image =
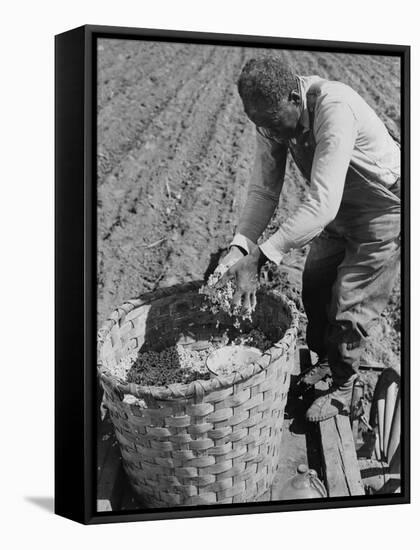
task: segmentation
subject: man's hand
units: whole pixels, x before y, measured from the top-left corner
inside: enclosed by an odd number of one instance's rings
[[[227,269],[231,267],[238,261],[244,257],[246,253],[243,249],[237,246],[233,245],[227,254],[219,260],[219,266],[221,266],[221,270],[225,271]]]
[[[220,259],[218,265],[212,275],[210,276],[208,284],[212,287],[215,285],[216,280],[220,280],[220,277],[231,267],[238,261],[244,257],[246,253],[243,249],[237,246],[233,245],[229,251],[224,257]]]
[[[256,304],[256,293],[258,280],[260,271],[267,259],[260,249],[257,246],[252,252],[238,260],[228,269],[215,286],[217,288],[224,286],[229,279],[234,278],[236,285],[236,290],[232,300],[233,307],[239,309],[242,304],[243,311],[254,311]]]

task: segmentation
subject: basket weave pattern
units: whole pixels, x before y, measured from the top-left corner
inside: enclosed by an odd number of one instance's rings
[[[293,362],[298,321],[298,314],[293,304],[274,292],[261,293],[258,300],[257,323],[262,329],[284,335],[258,361],[231,375],[183,384],[172,384],[165,387],[143,386],[122,381],[111,374],[109,368],[133,349],[143,349],[148,339],[152,339],[155,347],[173,345],[173,341],[198,341],[207,337],[212,326],[215,332],[213,315],[199,310],[203,299],[197,292],[201,281],[145,295],[139,299],[129,301],[115,311],[98,333],[98,370],[105,399],[120,447],[124,466],[133,488],[150,507],[226,504],[256,501],[271,485],[277,468],[284,412]]]

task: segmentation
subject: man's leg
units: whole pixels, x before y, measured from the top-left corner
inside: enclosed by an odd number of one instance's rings
[[[328,324],[328,311],[331,299],[332,289],[337,276],[337,269],[345,255],[344,240],[330,231],[325,231],[313,241],[305,263],[302,282],[302,299],[308,321],[306,337],[308,348],[318,355],[319,360],[316,366],[304,372],[299,382],[308,385],[312,385],[329,373],[327,357],[327,344],[326,340]]]
[[[382,220],[375,220],[374,224],[365,228],[364,235],[375,238],[367,242],[361,242],[356,238],[347,238],[345,258],[337,269],[337,278],[333,287],[328,316],[329,320],[327,334],[328,359],[332,371],[333,385],[329,394],[316,400],[307,412],[307,418],[315,422],[334,416],[346,408],[350,401],[353,381],[359,365],[362,340],[368,336],[369,327],[380,315],[387,303],[399,268],[400,251],[399,232],[399,216],[383,216]]]

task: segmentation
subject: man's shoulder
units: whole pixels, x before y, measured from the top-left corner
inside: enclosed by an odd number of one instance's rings
[[[353,88],[343,82],[334,80],[330,80],[318,77],[310,80],[310,84],[307,91],[308,94],[314,94],[320,98],[324,98],[327,100],[346,101],[350,99],[354,99],[356,97],[360,97]]]
[[[362,99],[355,91],[355,90],[343,82],[334,80],[329,80],[316,75],[311,75],[307,76],[300,76],[302,88],[302,92],[304,93],[309,110],[314,109],[318,111],[324,106],[334,103],[340,103],[353,105]]]
[[[317,137],[321,128],[325,131],[340,127],[343,129],[363,115],[366,109],[362,106],[363,100],[351,87],[340,81],[321,79],[317,79],[307,91],[307,102],[308,110],[313,111],[315,115],[313,125],[314,133]]]

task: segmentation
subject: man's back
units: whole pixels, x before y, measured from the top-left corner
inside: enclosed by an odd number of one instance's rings
[[[314,77],[302,77],[302,83],[306,90],[307,108],[311,109],[311,103],[314,108],[313,130],[316,143],[322,140],[329,128],[327,122],[329,116],[335,116],[337,105],[348,106],[355,117],[356,132],[355,141],[351,158],[350,164],[366,178],[383,184],[389,188],[400,175],[400,149],[390,135],[385,126],[374,111],[359,94],[350,87],[340,82],[321,79]],[[328,139],[340,139],[341,135],[345,133],[347,129],[343,127],[340,132],[331,134]]]

